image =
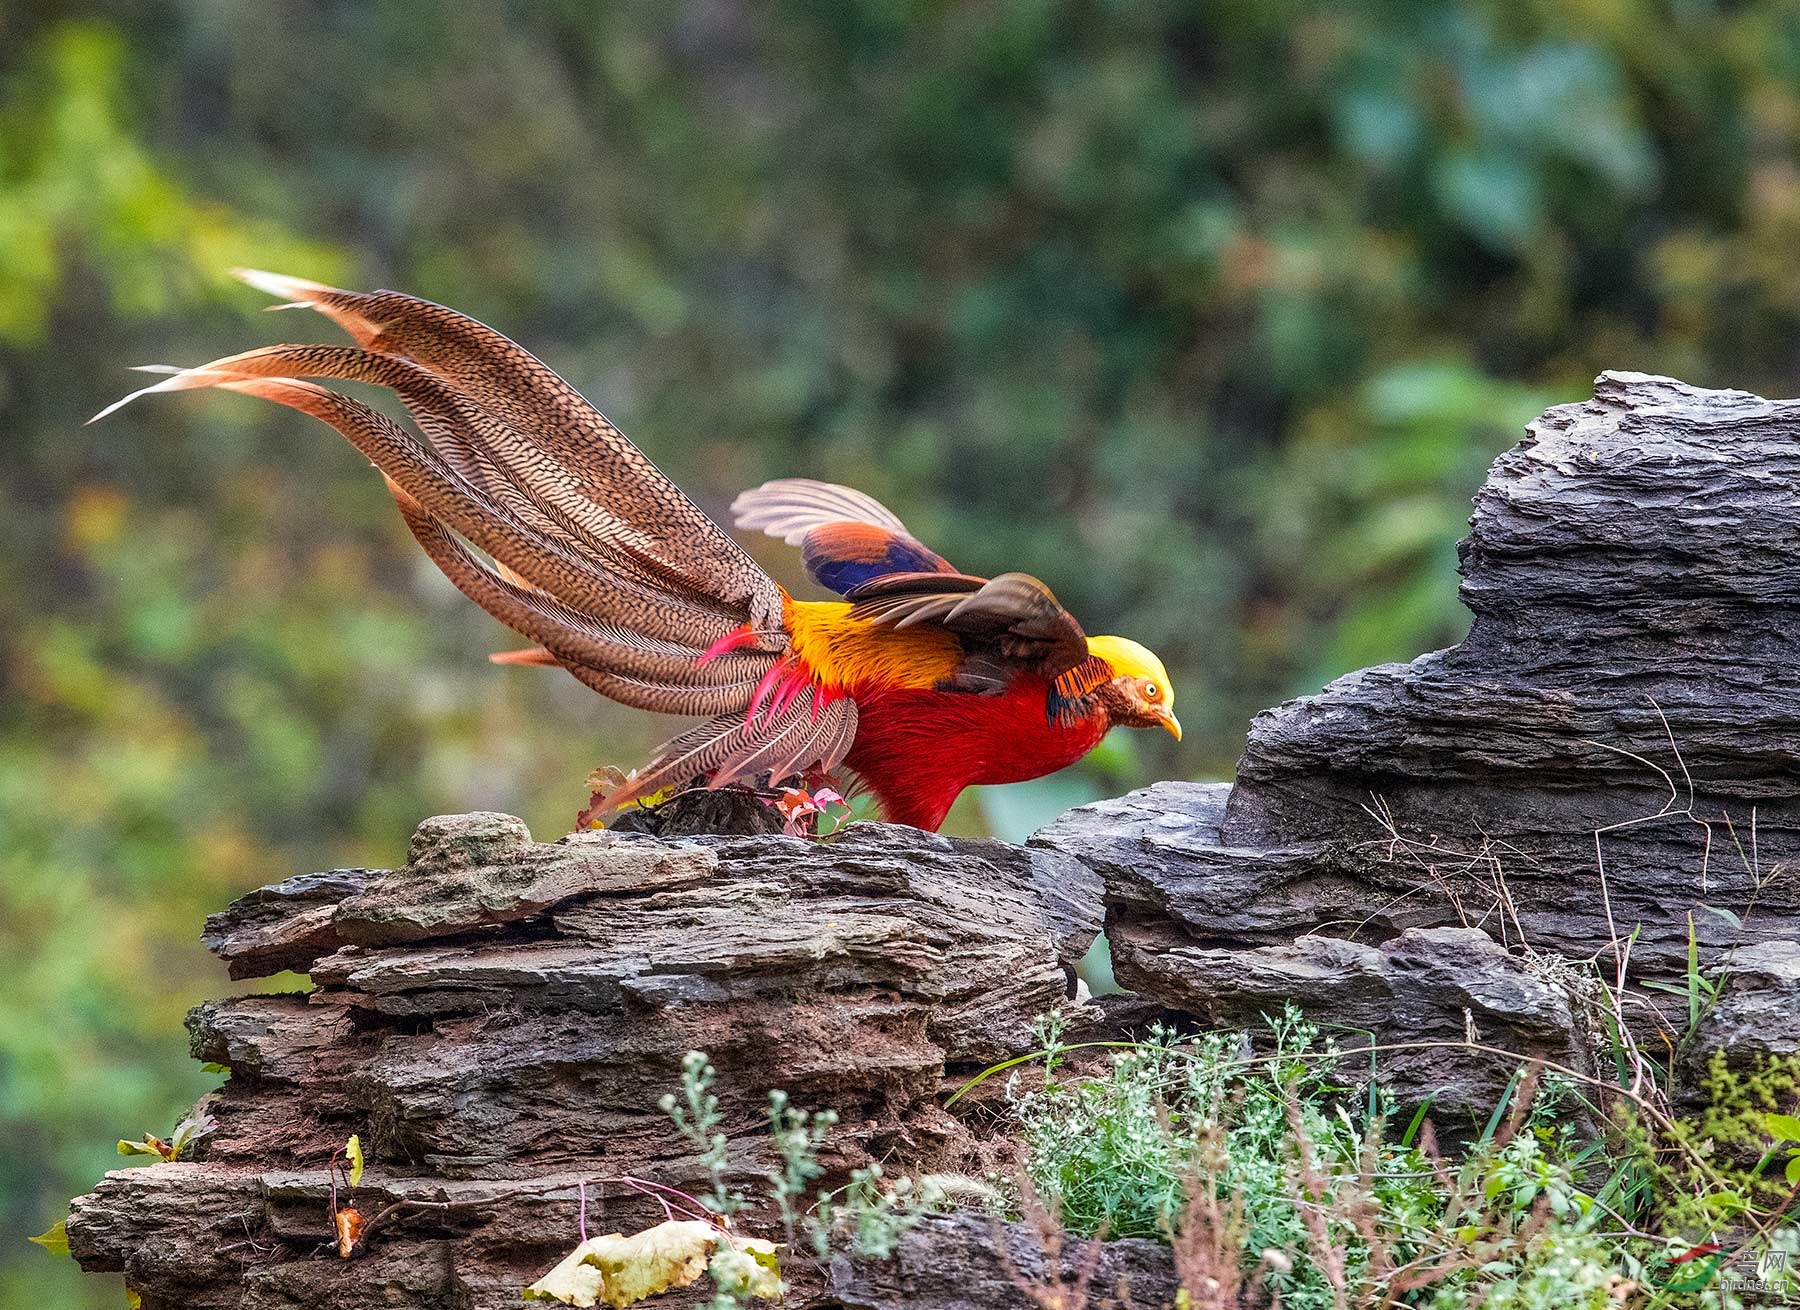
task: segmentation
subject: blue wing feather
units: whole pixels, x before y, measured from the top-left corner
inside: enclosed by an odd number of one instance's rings
[[[947,562],[914,539],[868,525],[843,523],[824,525],[809,532],[802,543],[802,558],[807,573],[815,582],[843,596],[873,579],[896,573],[952,572]]]
[[[873,498],[850,487],[807,479],[779,479],[742,493],[732,505],[737,527],[762,531],[801,547],[806,571],[814,581],[844,596],[875,579],[898,573],[956,573],[955,568],[908,533],[899,518]]]

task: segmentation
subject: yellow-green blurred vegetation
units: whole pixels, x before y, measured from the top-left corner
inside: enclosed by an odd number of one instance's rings
[[[201,917],[240,890],[303,869],[397,860],[414,821],[430,812],[499,807],[554,836],[578,809],[590,766],[632,762],[662,730],[543,670],[490,668],[485,652],[514,643],[423,564],[370,470],[327,429],[237,396],[154,397],[93,428],[81,421],[133,384],[129,363],[192,363],[282,337],[331,335],[309,315],[260,316],[263,300],[225,275],[237,263],[432,296],[500,326],[572,378],[711,509],[767,475],[805,474],[852,482],[894,505],[924,538],[973,572],[1021,568],[1043,575],[1093,630],[1131,633],[1176,670],[1187,744],[1140,741],[1079,775],[963,807],[954,823],[1014,832],[1058,803],[1155,777],[1225,773],[1253,710],[1359,664],[1411,656],[1460,636],[1453,549],[1483,467],[1545,403],[1580,397],[1601,367],[1633,367],[1786,395],[1800,373],[1800,17],[1779,0],[1371,0],[1351,6],[1281,0],[885,0],[464,4],[154,0],[93,6],[16,0],[0,9],[0,1131],[0,1307],[119,1303],[23,1242],[111,1164],[114,1138],[167,1129],[210,1079],[185,1057],[181,1015],[224,980],[196,943]],[[759,554],[791,582],[796,564],[774,543]]]

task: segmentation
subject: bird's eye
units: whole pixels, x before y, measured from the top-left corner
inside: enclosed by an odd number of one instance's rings
[[[1146,682],[1143,691],[1143,695],[1146,700],[1153,701],[1160,699],[1161,692],[1157,684],[1153,682]]]

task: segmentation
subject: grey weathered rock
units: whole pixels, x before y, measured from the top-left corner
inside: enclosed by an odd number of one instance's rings
[[[494,1181],[409,1178],[372,1166],[354,1200],[368,1219],[398,1202],[411,1203],[380,1222],[377,1237],[353,1263],[339,1260],[327,1207],[330,1185],[325,1171],[206,1164],[159,1164],[112,1175],[98,1191],[75,1202],[69,1222],[77,1256],[90,1267],[120,1268],[148,1306],[269,1306],[351,1310],[369,1306],[457,1307],[465,1310],[519,1304],[518,1292],[571,1246],[583,1174],[547,1172]],[[617,1186],[588,1187],[590,1232],[643,1222],[637,1205],[620,1206],[620,1198],[643,1199]]]
[[[1115,934],[1113,960],[1120,984],[1218,1028],[1266,1029],[1265,1016],[1279,1016],[1288,1001],[1332,1026],[1330,1037],[1347,1053],[1366,1049],[1375,1042],[1396,1047],[1346,1059],[1338,1072],[1360,1080],[1370,1073],[1406,1106],[1430,1101],[1440,1122],[1451,1125],[1489,1111],[1518,1065],[1508,1057],[1436,1044],[1477,1043],[1585,1069],[1589,1061],[1565,983],[1541,975],[1478,929],[1412,928],[1376,947],[1337,937],[1305,935],[1290,943],[1239,950],[1191,945],[1177,929],[1156,933],[1135,925]]]
[[[1140,1239],[1094,1242],[1071,1239],[1046,1241],[1028,1224],[997,1222],[974,1214],[927,1218],[903,1237],[891,1260],[855,1260],[843,1255],[833,1260],[830,1290],[834,1304],[849,1310],[1036,1310],[1048,1305],[1139,1310],[1168,1310],[1177,1304],[1177,1284],[1170,1252],[1160,1244]],[[1073,1289],[1085,1285],[1087,1296],[1077,1299]],[[1057,1289],[1065,1289],[1061,1300],[1052,1299]]]
[[[1462,548],[1463,598],[1475,616],[1469,638],[1453,649],[1347,675],[1323,690],[1256,716],[1234,785],[1167,783],[1070,813],[1033,841],[1083,860],[1104,877],[1120,979],[1192,1013],[1232,1018],[1292,987],[1331,1015],[1357,1015],[1385,1038],[1396,1041],[1454,1020],[1456,979],[1420,986],[1427,1012],[1399,1006],[1388,967],[1327,936],[1374,946],[1388,962],[1422,927],[1478,927],[1507,948],[1583,961],[1634,932],[1633,978],[1678,977],[1685,968],[1690,911],[1708,964],[1734,947],[1800,938],[1800,405],[1612,372],[1599,378],[1593,401],[1550,409],[1489,472]],[[1476,1028],[1528,1047],[1559,1045],[1551,1008],[1469,1005]],[[1794,1022],[1773,1019],[1782,988],[1764,984],[1717,1010],[1711,1027],[1749,1043],[1757,1026],[1791,1034]],[[1482,946],[1468,963],[1499,981],[1516,968]],[[1738,910],[1757,906],[1742,928],[1700,906]]]
[[[1494,467],[1477,496],[1470,537],[1462,544],[1463,596],[1476,621],[1462,645],[1406,664],[1362,671],[1255,720],[1220,834],[1225,846],[1324,845],[1346,853],[1370,890],[1370,911],[1408,914],[1391,899],[1435,870],[1459,885],[1468,917],[1500,921],[1493,871],[1502,873],[1526,941],[1579,958],[1610,938],[1593,835],[1601,828],[1614,926],[1621,935],[1642,927],[1634,953],[1645,968],[1679,969],[1685,957],[1687,911],[1702,902],[1740,910],[1755,897],[1757,876],[1800,856],[1800,405],[1612,372],[1599,378],[1593,401],[1550,409]],[[1785,877],[1759,897],[1758,935],[1800,937],[1800,883]],[[1738,945],[1741,937],[1720,917],[1699,915],[1696,926],[1712,951]],[[1408,847],[1389,851],[1390,831],[1363,810],[1379,803]],[[1754,812],[1758,869],[1747,868]]]
[[[640,895],[657,891],[703,887],[717,872],[718,857],[709,849],[619,839],[616,834],[585,834],[556,844],[534,845],[521,820],[505,815],[477,814],[428,820],[416,831],[405,867],[387,873],[378,884],[353,893],[337,906],[331,922],[342,942],[383,946],[473,931],[489,925],[519,921],[578,898]]]
[[[1723,1052],[1732,1063],[1742,1063],[1760,1056],[1791,1056],[1800,1053],[1800,940],[1770,940],[1738,948],[1726,958],[1728,978],[1722,996],[1704,1015],[1694,1042],[1696,1063],[1703,1063],[1714,1051]]]
[[[697,1163],[656,1105],[691,1048],[710,1052],[734,1156],[750,1169],[769,1165],[765,1092],[776,1087],[843,1116],[831,1164],[840,1172],[876,1157],[979,1170],[992,1151],[936,1106],[945,1079],[1029,1049],[1032,1018],[1069,1000],[1072,966],[1100,924],[1099,879],[1060,854],[866,824],[827,844],[782,837],[664,839],[597,832],[537,845],[515,818],[477,813],[422,824],[403,869],[300,878],[249,896],[209,922],[207,940],[241,975],[304,967],[317,987],[308,995],[255,995],[200,1006],[191,1019],[196,1056],[230,1065],[231,1079],[203,1105],[217,1119],[195,1162],[116,1172],[74,1207],[72,1248],[88,1267],[124,1270],[149,1307],[507,1304],[573,1242],[576,1179],[648,1175],[675,1186],[704,1187]],[[452,1205],[405,1209],[354,1269],[316,1254],[328,1238],[326,1160],[354,1132],[374,1161],[356,1200],[365,1213],[404,1198]],[[596,1182],[593,1222],[643,1227],[661,1216],[656,1204],[626,1186]]]
[[[201,939],[208,948],[227,961],[232,979],[263,977],[289,969],[303,969],[314,959],[342,944],[333,922],[339,902],[361,890],[372,875],[369,870],[355,869],[296,876],[249,893],[235,902],[229,914],[210,915]]]

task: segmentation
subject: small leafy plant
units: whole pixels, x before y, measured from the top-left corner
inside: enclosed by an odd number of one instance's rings
[[[1664,1118],[1651,1101],[1608,1116],[1577,1078],[1522,1066],[1479,1136],[1454,1154],[1439,1151],[1426,1106],[1401,1125],[1381,1093],[1351,1093],[1336,1047],[1291,1007],[1267,1023],[1267,1054],[1246,1055],[1242,1034],[1180,1035],[1157,1028],[1141,1043],[1111,1043],[1107,1059],[1074,1072],[1082,1047],[1064,1047],[1058,1016],[1040,1024],[1042,1085],[1026,1091],[1016,1061],[1007,1100],[1026,1147],[1025,1181],[1069,1230],[1080,1236],[1147,1237],[1171,1243],[1187,1306],[1284,1307],[1288,1310],[1371,1310],[1400,1305],[1446,1310],[1633,1310],[1693,1305],[1732,1310],[1745,1304],[1733,1282],[1748,1268],[1760,1294],[1800,1295],[1786,1252],[1800,1237],[1791,1213],[1800,1184],[1800,1117],[1771,1108],[1800,1100],[1800,1067],[1765,1068],[1746,1076],[1715,1069],[1708,1110],[1693,1121]]]
[[[1765,1126],[1773,1141],[1773,1151],[1785,1159],[1783,1178],[1789,1184],[1800,1185],[1800,1117],[1793,1114],[1767,1114],[1764,1120]]]
[[[764,803],[781,814],[785,831],[788,835],[808,837],[825,837],[837,832],[850,818],[853,808],[835,788],[823,782],[813,785],[803,779],[803,784],[780,787],[774,797],[765,799]]]
[[[189,1153],[196,1138],[211,1129],[216,1124],[212,1116],[204,1114],[183,1119],[166,1140],[152,1134],[146,1134],[139,1140],[120,1139],[117,1144],[118,1155],[129,1157],[146,1156],[166,1162],[179,1160]]]

